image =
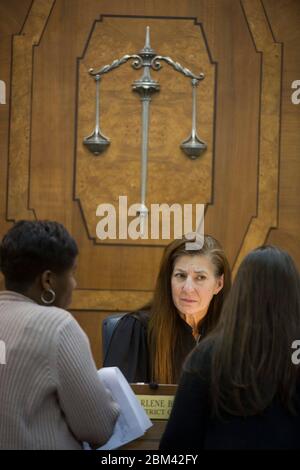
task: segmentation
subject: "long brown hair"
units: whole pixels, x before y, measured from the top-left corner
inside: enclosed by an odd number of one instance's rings
[[[204,340],[195,354],[200,359],[202,346],[203,352],[208,344],[212,344],[211,387],[214,412],[221,416],[224,411],[233,415],[246,416],[259,414],[269,406],[274,398],[279,399],[282,404],[294,414],[296,409],[294,401],[296,384],[299,377],[299,368],[291,362],[293,340],[300,338],[300,277],[292,259],[284,250],[271,246],[264,246],[256,249],[246,256],[239,269],[231,290],[223,308],[219,324],[212,335]]]
[[[161,383],[176,383],[176,379],[175,348],[179,349],[182,348],[182,330],[180,318],[172,299],[171,281],[175,260],[179,257],[185,255],[193,256],[198,255],[205,255],[209,257],[214,267],[216,277],[224,276],[224,283],[223,287],[218,294],[214,296],[209,306],[207,314],[201,322],[201,328],[207,333],[213,329],[218,320],[224,300],[230,288],[231,282],[230,268],[227,259],[221,246],[213,237],[206,235],[204,238],[204,243],[201,249],[191,251],[186,249],[186,243],[192,241],[185,238],[175,240],[166,247],[161,263],[151,308],[148,332],[150,359],[150,366],[152,370],[152,380]]]

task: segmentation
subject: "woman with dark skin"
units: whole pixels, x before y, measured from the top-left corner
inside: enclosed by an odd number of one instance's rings
[[[0,265],[5,281],[6,290],[0,293],[0,329],[1,339],[6,345],[6,364],[0,367],[0,449],[81,449],[83,440],[87,442],[94,448],[106,442],[113,432],[114,424],[118,415],[118,409],[100,380],[91,353],[88,339],[74,318],[65,309],[71,304],[72,292],[76,285],[74,276],[78,251],[76,243],[63,226],[59,223],[46,221],[20,221],[11,228],[3,239],[0,248]]]

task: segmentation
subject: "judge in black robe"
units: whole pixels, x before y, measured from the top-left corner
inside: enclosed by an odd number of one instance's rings
[[[149,309],[130,313],[123,316],[119,321],[113,333],[103,364],[104,367],[115,366],[119,368],[130,383],[142,382],[147,383],[152,382],[150,358],[148,346],[147,334],[147,330],[150,313]],[[181,336],[176,346],[176,356],[175,358],[177,381],[179,380],[180,372],[184,361],[189,352],[193,349],[197,342],[193,336],[191,327],[178,315],[178,320],[180,323]]]
[[[118,323],[114,331],[104,359],[104,366],[118,366],[130,383],[143,382],[147,383],[156,381],[155,375],[161,377],[160,382],[169,383],[178,383],[184,360],[200,339],[213,329],[217,323],[225,297],[230,287],[230,268],[224,252],[218,241],[209,235],[205,235],[202,246],[190,248],[187,244],[190,238],[176,239],[165,248],[159,271],[152,301],[141,310],[124,315]],[[156,357],[151,365],[153,350],[156,354],[164,348],[164,368],[166,362],[171,371],[162,373],[152,370],[157,368]],[[196,302],[196,311],[190,313],[190,309],[181,303],[180,296],[183,291],[188,298],[192,287],[194,297],[191,302]],[[173,273],[178,261],[186,262],[173,279]],[[151,355],[148,341],[149,323],[150,315],[153,315],[151,323]],[[170,323],[170,331],[166,330]],[[186,287],[185,282],[190,278]],[[168,344],[173,341],[167,350]]]

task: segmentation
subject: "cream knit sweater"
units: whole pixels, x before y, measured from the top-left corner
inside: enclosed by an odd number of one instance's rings
[[[100,445],[108,440],[112,432],[118,414],[117,407],[99,379],[87,337],[76,321],[67,311],[54,307],[45,307],[20,294],[10,291],[1,291],[0,296],[0,341],[4,342],[6,350],[6,364],[0,364],[0,449],[81,449],[83,440],[93,445]]]

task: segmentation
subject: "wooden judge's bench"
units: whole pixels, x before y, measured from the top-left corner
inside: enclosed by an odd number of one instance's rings
[[[177,385],[158,385],[154,388],[147,384],[131,384],[132,389],[154,425],[141,437],[120,448],[122,450],[158,450],[160,440],[165,429],[172,406],[175,395],[177,389]]]

